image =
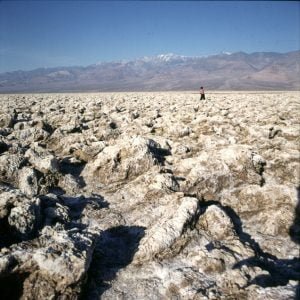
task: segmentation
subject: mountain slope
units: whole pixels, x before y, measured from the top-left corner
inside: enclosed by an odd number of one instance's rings
[[[285,53],[260,52],[249,54],[242,52],[230,54],[221,54],[204,57],[189,57],[170,54],[159,55],[154,57],[146,57],[130,61],[109,62],[96,64],[85,67],[63,67],[38,69],[30,71],[21,71],[0,73],[0,92],[51,92],[74,91],[119,91],[194,90],[203,84],[207,89],[226,90],[300,90],[300,51]]]

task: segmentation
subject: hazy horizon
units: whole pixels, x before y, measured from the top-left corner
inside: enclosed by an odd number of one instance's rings
[[[250,53],[242,50],[234,52],[228,53],[230,52],[224,52],[214,53],[206,55],[202,55],[189,56],[183,54],[173,53],[161,53],[149,56],[145,56],[147,55],[137,57],[130,59],[126,59],[120,58],[115,60],[99,61],[86,65],[58,65],[49,67],[45,66],[40,66],[33,69],[19,69],[8,71],[0,72],[0,74],[7,73],[16,72],[21,71],[28,72],[40,69],[47,69],[66,68],[79,67],[77,68],[83,67],[83,68],[95,65],[106,64],[104,63],[122,62],[124,63],[147,58],[153,58],[164,55],[174,55],[189,58],[204,58],[212,56],[225,54],[230,55],[238,53],[245,53],[251,55],[251,54],[260,53],[272,53],[283,54],[300,51],[300,49],[297,49],[286,52],[262,51],[262,52],[255,51]]]

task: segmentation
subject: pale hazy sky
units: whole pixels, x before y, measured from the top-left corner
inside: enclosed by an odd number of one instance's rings
[[[26,70],[43,67],[78,65],[86,65],[98,62],[134,58],[172,52],[178,54],[190,56],[199,56],[213,54],[221,52],[235,52],[239,51],[252,52],[265,51],[286,52],[300,49],[299,40],[300,1],[256,1],[240,1],[236,2],[224,1],[195,1],[191,2],[183,1],[41,1],[0,1],[0,72],[22,69]]]

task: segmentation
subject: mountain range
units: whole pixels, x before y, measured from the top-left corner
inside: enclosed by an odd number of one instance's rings
[[[300,50],[286,53],[260,52],[248,54],[243,52],[225,53],[203,57],[191,57],[172,54],[166,54],[150,57],[145,57],[129,61],[115,61],[98,63],[84,67],[78,66],[70,67],[41,68],[30,71],[17,71],[0,73],[0,93],[29,92],[50,92],[105,91],[155,91],[198,90],[200,85],[211,90],[300,90]]]

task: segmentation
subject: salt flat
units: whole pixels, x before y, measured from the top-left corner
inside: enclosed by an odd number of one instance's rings
[[[300,92],[209,92],[204,101],[199,101],[199,95],[193,92],[46,94],[0,95],[0,280],[0,295],[37,299],[56,297],[82,297],[89,299],[294,299],[300,276],[299,245],[300,226],[299,198]]]

